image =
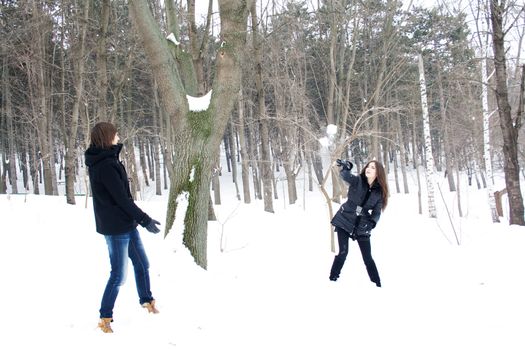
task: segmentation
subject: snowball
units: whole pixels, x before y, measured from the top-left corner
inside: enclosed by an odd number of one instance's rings
[[[333,124],[328,124],[326,130],[327,135],[336,135],[337,133],[337,126]]]

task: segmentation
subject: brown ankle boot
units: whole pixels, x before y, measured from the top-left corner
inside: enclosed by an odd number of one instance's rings
[[[143,303],[142,306],[143,308],[147,309],[149,313],[153,313],[155,314],[159,313],[159,311],[155,306],[155,300],[151,300],[150,302]]]
[[[105,333],[113,333],[113,331],[111,327],[112,318],[101,318],[98,324],[98,327]]]

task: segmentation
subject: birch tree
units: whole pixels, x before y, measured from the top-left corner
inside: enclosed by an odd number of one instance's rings
[[[426,175],[428,198],[428,202],[429,218],[437,218],[434,194],[434,162],[432,152],[430,129],[428,111],[427,96],[423,60],[423,59],[420,53],[418,57],[419,81],[420,85],[421,101],[423,122],[425,146],[426,170]]]
[[[492,113],[489,113],[488,94],[488,89],[489,79],[487,73],[487,57],[488,37],[486,17],[482,15],[481,20],[481,29],[478,33],[478,38],[480,47],[481,55],[482,99],[483,127],[483,154],[485,166],[485,171],[487,179],[487,185],[488,199],[492,220],[494,222],[500,222],[499,217],[497,213],[494,193],[493,178],[491,153],[490,130],[490,123],[489,123]]]

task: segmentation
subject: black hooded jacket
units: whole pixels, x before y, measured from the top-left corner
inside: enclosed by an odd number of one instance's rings
[[[365,175],[352,175],[350,170],[343,167],[340,174],[341,176],[349,185],[347,200],[340,208],[331,220],[331,224],[346,231],[359,239],[366,239],[370,236],[370,232],[375,226],[379,220],[382,208],[382,193],[381,188],[376,180],[370,187]],[[357,207],[362,205],[361,215],[359,217],[356,212]],[[370,191],[369,197],[363,205],[362,204],[366,196],[368,191]]]
[[[122,234],[132,231],[139,224],[146,227],[152,219],[146,214],[135,204],[131,194],[128,178],[125,168],[119,159],[119,155],[122,148],[122,144],[117,144],[108,149],[97,148],[91,145],[85,152],[85,163],[89,169],[89,177],[92,191],[94,212],[97,232],[106,235],[115,235]]]

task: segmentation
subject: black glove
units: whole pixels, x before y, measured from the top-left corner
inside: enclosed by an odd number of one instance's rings
[[[351,161],[338,159],[336,160],[337,166],[341,166],[342,168],[346,170],[351,171],[351,170],[353,166],[354,165],[350,162]]]
[[[376,222],[372,219],[371,215],[367,212],[366,213],[362,215],[366,218],[367,226],[367,230],[369,231],[375,228],[376,226]]]
[[[145,227],[148,231],[153,233],[155,234],[161,231],[160,230],[156,225],[160,225],[160,222],[156,221],[158,220],[151,219],[150,221]]]

